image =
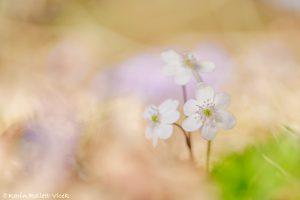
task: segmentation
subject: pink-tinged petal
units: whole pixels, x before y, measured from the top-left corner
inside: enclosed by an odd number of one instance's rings
[[[215,137],[217,133],[217,129],[218,131],[217,127],[212,125],[208,123],[204,123],[204,124],[201,130],[201,134],[202,138],[204,138],[206,140],[213,140]]]
[[[214,71],[215,67],[215,64],[213,62],[209,61],[200,61],[198,64],[197,70],[199,71],[197,72],[203,73],[210,72]]]
[[[160,122],[166,124],[171,124],[175,122],[179,119],[180,115],[178,111],[171,110],[170,112],[166,112],[161,115],[160,118]]]
[[[182,60],[182,56],[180,54],[173,50],[168,50],[161,53],[161,58],[164,62],[168,63],[172,64],[170,63],[175,64],[180,63]]]
[[[227,94],[223,93],[217,93],[215,96],[214,101],[215,107],[218,109],[224,109],[228,107],[230,101],[230,97]]]
[[[168,139],[172,134],[173,129],[172,125],[166,124],[159,124],[161,125],[157,125],[154,130],[155,132],[154,136],[155,135],[157,135],[158,138],[163,139]]]
[[[189,116],[195,114],[198,110],[199,109],[198,106],[198,102],[196,100],[192,99],[189,100],[185,103],[183,107],[183,111],[186,116]]]
[[[218,127],[225,129],[230,129],[234,127],[236,123],[236,120],[234,116],[229,112],[222,110],[218,110],[216,114],[216,119]]]
[[[193,115],[188,117],[183,121],[182,125],[183,129],[190,132],[190,131],[194,131],[198,129],[202,126],[202,122],[199,117],[196,116],[198,115]]]
[[[157,114],[158,114],[157,107],[154,105],[150,105],[146,107],[144,113],[144,118],[147,120],[151,120],[152,116],[152,115]]]
[[[196,97],[197,101],[199,101],[202,105],[204,102],[208,102],[212,103],[213,102],[215,93],[212,87],[202,84],[200,84],[197,86]]]
[[[162,115],[166,113],[169,113],[171,111],[176,111],[177,108],[179,104],[179,101],[177,100],[170,99],[166,100],[162,103],[160,105],[158,109],[159,109],[159,113]]]

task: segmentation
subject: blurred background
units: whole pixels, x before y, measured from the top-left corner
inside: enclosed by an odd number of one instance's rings
[[[300,161],[299,121],[300,117],[300,69],[300,2],[296,0],[184,0],[64,0],[0,0],[0,193],[55,193],[68,194],[70,199],[128,199],[132,200],[163,199],[300,199],[300,175],[299,171]],[[193,145],[196,163],[191,162],[181,133],[176,129],[170,139],[159,142],[158,148],[153,148],[150,141],[144,137],[146,124],[143,118],[144,107],[150,103],[158,104],[168,97],[182,100],[181,88],[174,84],[172,79],[164,76],[159,72],[162,65],[159,54],[166,49],[175,49],[181,51],[194,51],[200,59],[213,61],[217,67],[214,73],[205,75],[204,79],[218,90],[227,92],[231,97],[230,111],[238,118],[236,128],[225,132],[221,131],[213,143],[212,158],[212,174],[206,175],[204,166],[206,145],[198,133],[193,133]],[[188,85],[188,96],[192,99],[195,82]]]

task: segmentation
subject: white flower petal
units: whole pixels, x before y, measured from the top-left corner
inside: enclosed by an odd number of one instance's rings
[[[196,58],[194,54],[190,52],[189,51],[186,55],[186,56],[189,60],[196,61]]]
[[[160,122],[166,124],[171,124],[175,122],[179,119],[180,115],[178,111],[171,110],[170,112],[166,112],[162,114],[161,113]]]
[[[236,123],[236,120],[234,116],[229,112],[222,110],[218,110],[216,114],[216,119],[218,127],[225,129],[230,129],[234,127]]]
[[[153,134],[152,137],[152,143],[154,147],[156,147],[158,142],[158,135],[157,134]]]
[[[189,69],[183,69],[185,70],[181,70],[181,72],[178,72],[175,76],[175,80],[176,84],[180,85],[184,85],[188,83],[192,77],[193,75],[192,71]]]
[[[200,61],[198,64],[197,70],[199,71],[197,72],[203,73],[208,72],[212,72],[215,68],[215,64],[213,62],[209,61]]]
[[[158,108],[159,109],[159,113],[162,115],[166,113],[169,113],[171,111],[176,111],[177,108],[179,104],[179,101],[178,100],[168,99],[166,100],[162,103],[160,105]]]
[[[189,100],[185,103],[183,107],[183,111],[186,116],[189,116],[195,113],[196,111],[197,113],[198,107],[198,102],[196,100],[192,99]]]
[[[223,93],[217,93],[215,96],[214,101],[215,107],[218,109],[224,109],[228,107],[230,101],[230,97],[227,94]]]
[[[159,136],[157,137],[161,139],[166,139],[170,137],[172,134],[173,129],[172,125],[166,124],[160,124],[156,126],[154,130],[155,133],[153,134],[155,135]]]
[[[188,117],[183,121],[182,125],[183,129],[190,132],[190,131],[194,131],[198,129],[202,126],[202,122],[199,117],[195,116],[197,115],[193,115]]]
[[[212,103],[214,99],[214,95],[215,93],[212,87],[205,85],[205,86],[202,84],[197,87],[196,96],[196,98],[202,105],[204,101],[208,101],[208,102]]]
[[[178,74],[180,70],[181,66],[178,64],[166,64],[168,65],[164,65],[162,68],[162,73],[167,76],[172,76]]]
[[[154,105],[150,105],[146,107],[144,113],[144,118],[147,120],[151,120],[152,115],[157,114],[158,114],[158,110],[156,106]]]
[[[145,135],[147,139],[152,139],[152,143],[155,148],[158,142],[158,137],[156,129],[157,129],[157,125],[151,124],[147,127],[146,131],[146,135]]]
[[[201,134],[202,138],[206,139],[207,140],[213,140],[215,138],[217,131],[217,127],[207,123],[204,123],[204,124],[201,130]]]
[[[146,134],[145,135],[147,139],[151,139],[153,134],[153,128],[150,124],[146,129]]]
[[[182,56],[180,54],[173,50],[168,50],[161,53],[161,59],[165,62],[170,64],[174,64],[174,63],[176,64],[181,62],[182,60]]]

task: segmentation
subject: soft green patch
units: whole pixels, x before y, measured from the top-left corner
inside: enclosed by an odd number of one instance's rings
[[[204,116],[209,117],[212,115],[212,111],[208,108],[204,108],[206,109],[203,109],[203,112]]]
[[[155,122],[159,122],[159,117],[157,115],[153,115],[151,118],[152,121]]]
[[[194,63],[191,61],[193,60],[191,60],[187,58],[187,59],[184,60],[184,65],[190,68],[193,68],[194,67]]]
[[[299,136],[289,131],[283,131],[282,133],[278,134],[268,141],[267,142],[246,148],[243,152],[231,154],[223,159],[215,165],[212,171],[212,178],[220,190],[221,199],[232,200],[248,200],[252,199],[255,200],[276,199],[295,200],[300,199],[300,141]]]

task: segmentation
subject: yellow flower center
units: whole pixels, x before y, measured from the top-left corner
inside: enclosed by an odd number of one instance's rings
[[[190,68],[193,68],[194,66],[194,64],[191,59],[186,58],[185,60],[184,58],[184,65]]]
[[[151,118],[152,121],[156,123],[159,122],[159,119],[157,115],[153,115]]]
[[[209,117],[212,115],[212,111],[208,108],[204,108],[206,109],[203,109],[203,112],[204,116]]]

